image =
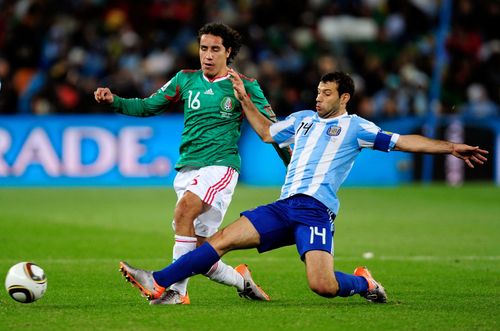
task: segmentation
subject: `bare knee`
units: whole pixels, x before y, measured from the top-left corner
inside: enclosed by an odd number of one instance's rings
[[[307,278],[312,291],[321,296],[331,298],[337,295],[339,288],[338,282],[334,276],[333,257],[329,252],[318,250],[313,250],[306,252],[305,257]]]
[[[331,281],[319,280],[317,281],[311,281],[310,280],[309,285],[312,291],[319,295],[323,297],[331,298],[336,296],[338,292],[339,289],[338,284],[335,280]]]
[[[175,209],[175,221],[193,220],[200,214],[202,213],[204,207],[203,202],[199,197],[194,194],[190,192],[186,192],[182,199],[178,203]]]
[[[174,215],[175,229],[177,234],[190,236],[194,235],[194,231],[193,224],[194,220],[202,213],[204,207],[203,203],[199,197],[194,194],[190,192],[186,192],[182,199],[178,203],[175,209]]]

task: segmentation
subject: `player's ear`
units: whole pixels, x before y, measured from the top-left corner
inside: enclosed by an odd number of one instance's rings
[[[345,104],[350,100],[350,94],[348,93],[343,93],[340,97],[341,102]]]

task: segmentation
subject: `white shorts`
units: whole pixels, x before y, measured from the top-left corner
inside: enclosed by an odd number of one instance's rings
[[[209,237],[217,231],[221,224],[231,201],[238,179],[239,175],[237,171],[230,167],[222,166],[208,166],[203,168],[184,167],[179,171],[174,180],[174,189],[177,195],[178,201],[182,198],[185,192],[189,191],[197,195],[202,201],[211,207],[197,217],[194,221],[195,234],[202,237]],[[175,232],[175,220],[173,226]]]

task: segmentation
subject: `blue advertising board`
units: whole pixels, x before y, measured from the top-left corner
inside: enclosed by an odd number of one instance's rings
[[[0,116],[0,185],[5,187],[36,186],[171,186],[176,173],[174,166],[178,158],[184,117],[180,114],[170,114],[148,118],[141,118],[110,114],[106,115],[25,116]],[[390,186],[413,181],[415,157],[409,153],[385,153],[365,149],[359,156],[345,183],[346,186],[371,186],[375,185]],[[279,186],[283,183],[286,169],[271,145],[263,143],[245,121],[242,128],[240,147],[242,162],[240,183],[257,186]],[[422,124],[418,120],[410,119],[382,123],[382,128],[404,134],[412,133]],[[499,184],[500,163],[497,150],[493,150],[491,162],[495,163],[495,183]],[[496,146],[500,145],[499,126],[495,124]]]
[[[170,115],[166,117],[146,118],[136,118],[117,115],[104,115],[102,116],[23,116],[0,117],[0,186],[76,185],[81,186],[93,185],[170,185],[175,175],[174,165],[177,159],[183,120],[182,115]]]

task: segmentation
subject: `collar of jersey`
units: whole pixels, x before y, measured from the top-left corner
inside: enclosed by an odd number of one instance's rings
[[[347,112],[343,114],[335,117],[326,119],[319,117],[317,113],[314,115],[316,119],[317,120],[321,122],[326,122],[326,123],[339,120],[341,118],[349,116],[349,115]]]
[[[204,74],[202,71],[202,75],[205,80],[211,83],[215,83],[229,78],[229,73],[224,76],[213,78],[215,79],[210,79],[204,75]]]

